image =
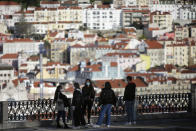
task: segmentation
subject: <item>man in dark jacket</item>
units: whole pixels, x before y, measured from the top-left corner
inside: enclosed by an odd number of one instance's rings
[[[102,123],[104,118],[104,117],[105,112],[107,114],[107,118],[106,123],[107,127],[110,127],[110,123],[111,109],[112,105],[116,105],[116,97],[113,90],[110,88],[112,88],[110,82],[106,82],[105,85],[106,86],[102,89],[99,99],[99,105],[102,105],[100,115],[99,113],[98,123],[97,121],[96,125],[94,125],[95,128],[100,127]]]
[[[80,85],[78,83],[74,83],[74,90],[72,102],[72,107],[74,111],[73,111],[74,127],[75,129],[79,129],[81,125],[82,126],[85,126],[86,123],[85,122],[84,115],[82,111],[84,103],[83,97],[82,96],[82,92],[80,88]]]
[[[127,111],[128,123],[127,123],[128,125],[135,124],[136,124],[136,114],[135,103],[135,99],[136,85],[133,81],[132,83],[132,78],[131,76],[127,76],[127,81],[128,83],[125,88],[123,100],[125,101],[126,111]]]

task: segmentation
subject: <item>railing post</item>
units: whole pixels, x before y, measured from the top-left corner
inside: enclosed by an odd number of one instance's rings
[[[191,86],[192,102],[192,110],[191,108],[192,113],[196,113],[196,83],[192,83]]]
[[[4,101],[2,102],[0,102],[0,123],[7,123],[8,121],[8,102]]]

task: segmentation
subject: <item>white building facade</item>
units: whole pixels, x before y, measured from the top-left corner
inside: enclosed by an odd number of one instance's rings
[[[122,10],[120,9],[115,9],[112,4],[111,7],[106,7],[102,5],[100,6],[95,4],[93,8],[89,8],[85,9],[84,16],[85,14],[84,18],[85,18],[83,22],[86,24],[87,28],[97,30],[106,30],[117,29],[121,27],[122,27],[121,17],[122,13]]]

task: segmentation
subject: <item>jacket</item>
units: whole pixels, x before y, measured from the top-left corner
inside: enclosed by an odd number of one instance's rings
[[[135,95],[136,87],[135,83],[128,83],[125,88],[123,100],[126,101],[131,101],[135,100]]]
[[[60,91],[56,91],[58,92],[55,92],[54,101],[55,104],[56,102],[56,109],[60,111],[60,110],[64,110],[64,107],[70,107],[70,103],[69,100],[66,95],[63,95]]]
[[[99,100],[99,105],[111,104],[116,105],[117,98],[116,97],[114,91],[110,88],[103,88],[100,95]]]
[[[85,102],[86,101],[94,100],[95,96],[95,92],[93,87],[89,87],[85,86],[82,88],[82,94]]]
[[[72,106],[74,106],[78,107],[83,105],[84,104],[84,100],[81,92],[80,89],[75,89],[74,94],[73,92]]]

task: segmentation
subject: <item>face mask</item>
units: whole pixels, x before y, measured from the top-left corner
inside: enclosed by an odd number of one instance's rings
[[[61,89],[60,92],[64,92],[64,89]]]
[[[85,84],[88,86],[90,86],[90,83],[88,82]]]

